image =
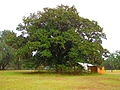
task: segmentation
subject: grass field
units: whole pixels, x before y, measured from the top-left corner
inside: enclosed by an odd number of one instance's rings
[[[85,75],[66,75],[51,73],[35,73],[32,71],[28,70],[24,71],[26,70],[19,71],[16,70],[12,71],[0,71],[0,90],[120,90],[120,71],[112,71],[114,72],[107,71],[106,74],[98,75],[99,74]]]

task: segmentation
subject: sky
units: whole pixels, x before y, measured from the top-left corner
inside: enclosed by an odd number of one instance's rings
[[[15,31],[18,24],[23,22],[22,21],[23,16],[29,16],[30,13],[32,13],[43,10],[43,8],[47,7],[51,8],[55,8],[57,5],[61,5],[61,4],[65,5],[72,6],[74,5],[77,9],[81,17],[88,18],[88,19],[97,21],[99,25],[103,28],[103,32],[106,34],[107,38],[107,40],[103,40],[103,47],[107,49],[111,52],[115,52],[116,50],[120,50],[120,27],[119,23],[120,17],[120,0],[0,0],[0,31],[5,30],[11,30]]]

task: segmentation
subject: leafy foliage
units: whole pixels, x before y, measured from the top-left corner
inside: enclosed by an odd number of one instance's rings
[[[0,47],[1,45],[0,49],[1,48],[0,52],[1,58],[1,69],[7,69],[7,67],[11,69],[20,69],[17,67],[20,67],[20,61],[18,56],[17,55],[17,50],[20,46],[20,45],[25,43],[20,43],[24,40],[20,38],[24,38],[20,36],[18,38],[16,35],[13,31],[7,30],[5,30],[1,32],[0,41]]]
[[[108,58],[107,58],[103,64],[104,65],[106,69],[112,69],[110,70],[118,69],[119,71],[120,67],[120,51],[116,51],[115,53],[110,54]]]
[[[41,65],[45,66],[49,66],[57,71],[59,70],[58,66],[64,66],[68,67],[75,68],[77,62],[85,62],[94,64],[99,65],[101,65],[104,60],[104,57],[107,56],[108,51],[102,47],[102,39],[106,39],[106,37],[104,33],[103,34],[103,29],[98,25],[96,21],[91,21],[82,17],[80,17],[75,7],[73,6],[71,7],[62,5],[55,8],[44,8],[44,12],[39,11],[38,13],[34,13],[27,17],[24,17],[23,22],[23,23],[18,25],[17,30],[22,31],[24,33],[20,36],[24,36],[27,32],[28,37],[24,38],[25,43],[20,47],[18,51],[20,55],[24,58],[28,59],[33,60],[35,66],[37,67]],[[32,53],[33,51],[37,51],[37,52],[33,57]]]
[[[14,49],[4,43],[5,42],[0,41],[0,70],[2,70],[7,69],[5,68],[9,65],[10,61],[14,58]]]

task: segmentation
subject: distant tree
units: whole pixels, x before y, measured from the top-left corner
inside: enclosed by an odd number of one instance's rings
[[[1,48],[1,53],[2,57],[1,56],[2,63],[4,60],[4,65],[6,62],[7,66],[6,64],[7,67],[9,63],[9,65],[8,69],[10,67],[11,69],[11,66],[14,70],[15,68],[19,69],[17,68],[19,65],[19,61],[17,57],[17,50],[19,46],[20,45],[17,45],[18,40],[20,42],[18,39],[18,38],[14,32],[9,30],[5,30],[3,31],[2,31],[0,36]],[[3,53],[4,55],[4,57],[3,57]],[[4,58],[5,58],[6,59],[2,59]]]
[[[115,69],[120,69],[120,51],[116,51],[116,52],[109,55],[109,56],[105,61],[103,65],[104,65],[106,69],[114,70]]]
[[[99,65],[101,65],[104,60],[104,57],[107,55],[108,51],[102,47],[102,39],[106,39],[106,37],[104,33],[103,34],[103,29],[100,27],[96,21],[91,21],[87,19],[80,17],[75,7],[73,6],[71,7],[62,5],[55,8],[44,8],[44,11],[42,12],[39,11],[37,14],[34,13],[27,17],[24,17],[23,22],[23,23],[18,26],[17,30],[23,31],[22,37],[23,35],[23,38],[25,34],[29,35],[25,38],[26,44],[25,42],[18,51],[20,56],[21,55],[23,58],[27,58],[29,60],[33,60],[34,65],[37,67],[41,65],[45,66],[49,66],[53,68],[57,71],[61,70],[61,66],[72,67],[70,68],[75,68],[77,62],[85,62],[94,64]],[[33,51],[37,51],[37,52],[33,57],[32,53]]]
[[[9,65],[10,61],[14,58],[14,52],[13,48],[10,47],[3,42],[0,41],[0,70],[2,70],[7,69],[5,68]]]

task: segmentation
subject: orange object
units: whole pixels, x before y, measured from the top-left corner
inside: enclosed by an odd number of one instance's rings
[[[91,73],[95,73],[104,74],[105,72],[105,71],[104,67],[91,66],[89,66],[89,68],[91,72]]]
[[[104,67],[97,67],[97,72],[100,74],[104,74],[105,72],[105,71]]]

